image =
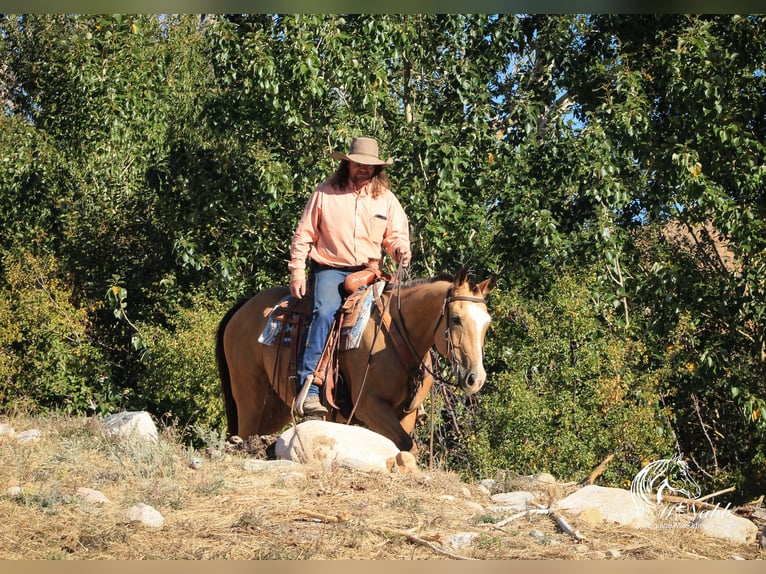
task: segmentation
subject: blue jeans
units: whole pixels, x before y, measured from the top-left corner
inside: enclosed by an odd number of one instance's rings
[[[335,317],[343,302],[343,283],[349,272],[335,269],[325,269],[314,272],[313,277],[313,312],[306,340],[303,356],[297,370],[298,375],[296,393],[299,393],[308,375],[312,374],[317,366],[323,351]],[[319,386],[311,385],[307,396],[319,396]]]

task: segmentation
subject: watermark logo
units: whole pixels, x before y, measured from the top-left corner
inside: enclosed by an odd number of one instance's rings
[[[722,510],[717,507],[700,512],[695,501],[701,496],[701,489],[690,473],[689,468],[682,455],[678,455],[672,458],[657,460],[647,465],[634,477],[630,488],[634,502],[644,511],[655,514],[657,528],[697,528],[703,517]]]

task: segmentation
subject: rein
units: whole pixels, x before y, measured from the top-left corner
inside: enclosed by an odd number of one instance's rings
[[[401,324],[400,334],[411,355],[418,361],[417,369],[422,368],[436,380],[446,384],[455,384],[435,372],[424,360],[425,355],[421,358],[415,347],[407,327],[404,315],[401,311],[401,276],[404,270],[400,265],[395,273],[397,307]],[[442,317],[446,317],[445,338],[447,342],[447,349],[453,373],[457,362],[451,337],[449,321],[450,316],[449,305],[454,302],[461,301],[486,304],[485,298],[460,295],[453,295],[451,286],[444,299],[440,315],[436,322],[432,337],[434,339]],[[383,325],[383,317],[388,311],[391,301],[394,297],[393,293],[386,302],[385,306],[381,311],[381,321],[377,324],[359,394],[361,397],[366,384],[372,359],[372,352]],[[359,401],[355,402],[346,424],[351,424]],[[407,365],[402,364],[406,370]]]

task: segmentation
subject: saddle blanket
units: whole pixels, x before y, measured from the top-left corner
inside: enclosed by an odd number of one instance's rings
[[[341,349],[346,350],[354,349],[358,348],[365,328],[370,317],[373,301],[373,289],[368,289],[361,304],[358,316],[358,320],[352,325],[344,325],[342,337],[344,339],[341,343]],[[275,312],[279,310],[281,304],[292,298],[291,294],[282,299],[275,305],[270,314],[265,327],[258,339],[260,343],[271,346],[279,343],[278,339],[282,329],[282,321],[281,317],[276,317]],[[292,326],[289,322],[285,327],[284,332],[283,343],[288,344],[292,335]]]

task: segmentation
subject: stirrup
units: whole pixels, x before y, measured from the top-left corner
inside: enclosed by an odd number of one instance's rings
[[[302,417],[304,416],[303,408],[303,404],[308,394],[309,389],[314,379],[313,374],[307,375],[307,377],[300,391],[296,397],[294,401],[292,410],[297,416]]]

